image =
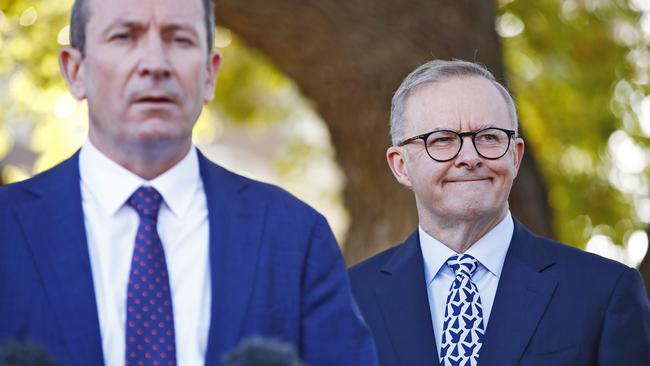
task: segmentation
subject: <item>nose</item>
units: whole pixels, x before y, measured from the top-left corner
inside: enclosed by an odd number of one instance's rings
[[[151,77],[155,79],[162,79],[170,77],[171,73],[171,67],[168,54],[163,40],[160,35],[152,32],[143,37],[141,45],[141,52],[137,70],[140,76],[145,77]]]
[[[475,148],[471,136],[463,136],[463,143],[461,149],[458,154],[454,160],[454,165],[460,167],[464,167],[468,169],[473,169],[479,167],[482,163],[481,158]]]

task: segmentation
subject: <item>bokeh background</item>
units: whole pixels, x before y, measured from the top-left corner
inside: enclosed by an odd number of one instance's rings
[[[510,88],[518,104],[521,129],[527,143],[526,160],[513,190],[510,204],[515,215],[536,232],[639,268],[650,284],[650,259],[646,259],[650,222],[650,0],[458,0],[366,1],[306,0],[216,0],[217,36],[213,47],[224,55],[214,101],[206,106],[195,129],[194,141],[211,159],[238,173],[282,186],[326,214],[351,264],[403,240],[417,225],[412,197],[391,178],[383,153],[388,144],[388,114],[391,95],[407,72],[431,58],[458,58],[484,63]],[[0,0],[0,181],[5,184],[23,180],[58,163],[76,151],[86,138],[87,114],[85,103],[72,99],[58,71],[57,49],[69,44],[68,16],[72,1]]]

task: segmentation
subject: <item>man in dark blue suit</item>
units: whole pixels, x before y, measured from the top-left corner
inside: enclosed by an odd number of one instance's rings
[[[397,181],[414,192],[420,227],[405,242],[365,261],[350,270],[353,292],[375,338],[381,366],[479,365],[484,366],[524,365],[650,365],[650,308],[640,275],[636,270],[621,264],[535,235],[510,216],[507,199],[524,152],[524,141],[519,137],[515,105],[507,90],[481,65],[460,61],[431,61],[419,67],[406,78],[393,97],[391,116],[392,145],[387,151],[388,163]]]
[[[89,136],[79,152],[53,169],[25,181],[0,188],[0,340],[12,339],[37,343],[62,365],[220,365],[223,356],[242,340],[254,336],[274,338],[293,344],[308,365],[376,365],[376,355],[372,338],[353,301],[339,248],[323,216],[279,188],[238,176],[208,161],[191,143],[192,130],[205,102],[212,98],[220,56],[212,52],[214,22],[211,0],[158,0],[76,0],[71,21],[71,46],[60,51],[60,67],[75,98],[88,100]]]

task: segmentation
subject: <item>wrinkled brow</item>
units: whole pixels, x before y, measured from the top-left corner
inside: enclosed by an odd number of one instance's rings
[[[140,21],[126,18],[117,18],[107,26],[103,31],[104,34],[115,28],[121,27],[126,28],[132,30],[145,30],[148,26],[147,22]],[[171,32],[180,30],[189,32],[196,36],[198,36],[196,25],[190,22],[184,22],[171,22],[167,24],[163,24],[162,29],[165,32]]]

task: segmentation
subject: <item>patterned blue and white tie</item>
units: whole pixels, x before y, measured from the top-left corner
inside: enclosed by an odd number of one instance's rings
[[[485,332],[481,302],[477,287],[470,279],[478,266],[477,260],[470,255],[461,254],[448,258],[447,263],[455,273],[455,279],[452,284],[446,301],[440,357],[440,366],[476,366],[478,362],[479,352],[482,345]]]

